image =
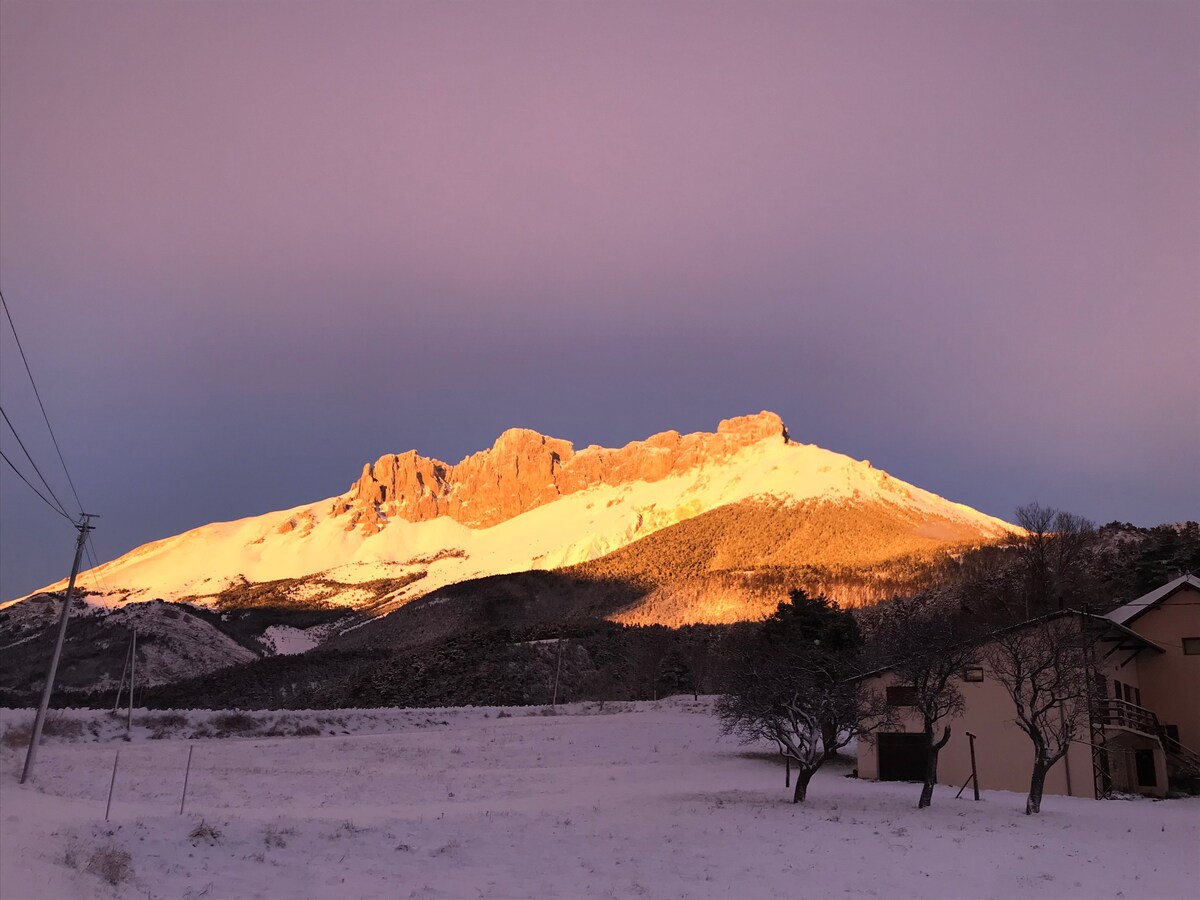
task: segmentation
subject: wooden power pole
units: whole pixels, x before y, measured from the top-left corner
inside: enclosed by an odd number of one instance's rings
[[[35,720],[20,783],[25,783],[33,769],[47,711],[53,690],[56,673],[64,641],[77,576],[88,533],[93,529],[89,521],[96,516],[81,513],[81,522],[75,525],[79,532],[73,564],[62,608],[56,642]]]

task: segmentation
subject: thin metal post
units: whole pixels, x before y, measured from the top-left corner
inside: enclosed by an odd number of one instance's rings
[[[112,776],[110,782],[110,789],[108,795],[108,799],[106,807],[105,822],[108,822],[110,813],[119,759],[119,747],[115,755]]]
[[[969,742],[971,766],[974,792],[974,800],[979,802],[980,798],[979,785],[976,766],[975,745],[976,736],[973,733],[967,732]]]
[[[189,750],[185,772],[185,776],[181,798],[180,812],[181,816],[184,812],[184,807],[186,800],[190,770],[194,745],[189,745]]]
[[[973,774],[968,776],[968,777],[960,787],[954,798],[956,800],[960,798],[962,793],[965,789],[968,784],[972,784],[975,782],[975,778],[974,774]]]
[[[552,706],[557,706],[558,689],[562,663],[562,657],[563,649],[562,638],[560,637],[558,643],[558,658],[554,683],[552,699]]]
[[[81,514],[81,522],[75,526],[79,531],[74,559],[61,613],[57,638],[35,720],[20,783],[24,784],[32,772],[41,738],[46,715],[53,690],[55,678],[64,641],[75,586],[87,535],[92,528],[89,521],[93,516],[86,514]]]
[[[136,645],[137,633],[136,628],[133,628],[130,655],[130,670],[129,703],[127,717],[127,736],[131,733],[135,686],[136,664]]]
[[[121,695],[125,685],[125,681],[128,673],[129,661],[129,649],[127,648],[124,661],[122,673],[114,703],[113,712],[114,716],[117,714],[120,704]]]

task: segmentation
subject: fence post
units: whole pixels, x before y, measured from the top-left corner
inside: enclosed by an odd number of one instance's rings
[[[132,720],[134,701],[134,695],[136,680],[136,652],[137,630],[135,626],[132,633],[130,655],[130,673],[129,696],[129,704],[127,718],[127,736],[131,734]]]
[[[184,805],[185,805],[190,773],[190,768],[194,746],[190,744],[183,786],[180,809],[180,815],[184,814]]]
[[[114,759],[114,763],[106,807],[105,822],[108,822],[110,813],[119,759],[120,750],[118,747]]]

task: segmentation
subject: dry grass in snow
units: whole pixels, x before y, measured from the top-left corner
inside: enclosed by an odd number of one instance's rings
[[[217,735],[220,713],[188,713],[137,728],[131,744],[102,712],[65,712],[84,723],[75,739],[60,737],[44,744],[33,784],[16,784],[24,748],[0,747],[0,892],[5,898],[550,897],[777,898],[787,896],[1138,898],[1192,897],[1200,880],[1200,801],[1094,801],[1049,797],[1042,817],[1025,817],[1021,795],[989,791],[979,804],[940,787],[931,810],[915,810],[918,787],[846,779],[849,765],[830,766],[814,779],[805,806],[790,805],[781,767],[763,747],[744,747],[720,736],[708,702],[677,699],[655,704],[562,707],[554,717],[533,709],[288,712],[298,731],[307,720],[322,736],[196,738],[186,815],[177,814],[190,734]],[[111,822],[102,821],[114,752],[122,752]],[[5,727],[20,726],[29,711],[2,711]]]

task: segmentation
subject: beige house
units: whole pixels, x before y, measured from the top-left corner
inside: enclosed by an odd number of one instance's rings
[[[1117,791],[1166,796],[1169,777],[1180,771],[1200,772],[1200,757],[1189,748],[1200,748],[1200,578],[1187,574],[1100,618],[1069,610],[1054,615],[1075,621],[1093,636],[1094,691],[1086,724],[1064,758],[1048,772],[1045,793],[1100,798]],[[963,672],[959,685],[966,703],[963,715],[951,721],[952,735],[939,757],[938,781],[955,787],[965,784],[972,773],[968,732],[975,735],[975,754],[980,788],[1028,792],[1034,752],[1030,740],[1015,723],[1015,708],[1007,690],[982,665]],[[901,717],[900,724],[858,743],[858,775],[863,779],[923,781],[924,765],[919,719],[904,714],[905,691],[894,673],[886,670],[869,676],[868,683],[885,692]]]

